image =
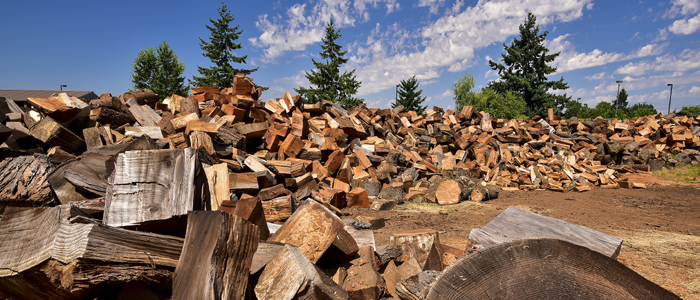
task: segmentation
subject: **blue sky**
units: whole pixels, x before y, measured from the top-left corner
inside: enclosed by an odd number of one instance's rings
[[[262,95],[265,100],[278,97],[300,85],[308,86],[303,72],[312,68],[311,57],[317,57],[326,22],[332,17],[341,31],[340,43],[349,51],[347,68],[354,69],[362,84],[359,94],[370,107],[389,107],[394,97],[394,87],[401,80],[416,75],[430,106],[454,107],[451,85],[467,72],[474,74],[478,88],[499,77],[488,66],[488,59],[500,59],[504,43],[510,44],[529,11],[536,13],[541,29],[550,31],[547,41],[550,50],[562,53],[554,63],[560,70],[549,78],[563,77],[570,87],[568,94],[592,106],[601,101],[612,101],[617,91],[616,80],[624,80],[621,86],[628,90],[630,103],[647,102],[666,113],[670,91],[667,83],[674,83],[672,109],[700,103],[700,0],[640,1],[548,0],[428,0],[408,1],[388,0],[320,1],[281,0],[277,1],[227,1],[235,19],[231,25],[239,25],[243,32],[239,41],[244,48],[235,51],[235,55],[248,55],[246,68],[260,67],[252,76],[257,84],[271,87]],[[0,89],[58,89],[60,84],[66,84],[69,90],[92,90],[98,93],[121,94],[129,88],[132,63],[139,50],[167,41],[186,65],[185,77],[197,76],[197,66],[209,66],[211,62],[200,54],[199,37],[208,38],[209,32],[205,26],[211,18],[216,19],[220,1],[0,1],[3,23],[0,32]]]

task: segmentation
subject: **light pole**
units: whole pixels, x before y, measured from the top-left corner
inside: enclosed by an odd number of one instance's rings
[[[395,102],[398,106],[398,91],[399,85],[396,85],[395,94]]]
[[[577,98],[577,102],[581,103],[580,102],[581,98],[579,98],[581,97]]]
[[[619,102],[619,97],[620,85],[623,81],[624,80],[619,80],[615,82],[619,85],[618,86],[617,97],[615,103],[616,103],[615,108],[615,117],[617,117],[618,107],[620,103]]]
[[[60,88],[61,92],[63,87],[67,87],[67,85],[60,85]]]
[[[671,87],[670,91],[669,100],[669,102],[668,110],[667,114],[670,114],[670,110],[671,104],[672,94],[673,84],[670,83],[666,85]]]

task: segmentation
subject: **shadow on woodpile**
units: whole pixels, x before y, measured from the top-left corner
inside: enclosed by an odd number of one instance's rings
[[[447,268],[434,284],[427,296],[426,300],[443,299],[681,299],[675,295],[641,276],[617,261],[589,249],[556,239],[529,239],[500,244],[462,258]]]

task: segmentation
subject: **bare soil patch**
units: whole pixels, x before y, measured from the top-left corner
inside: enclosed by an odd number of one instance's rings
[[[700,299],[700,184],[670,182],[654,176],[635,174],[632,179],[646,184],[648,189],[607,189],[599,188],[583,193],[572,192],[562,193],[547,191],[501,191],[499,199],[482,203],[466,202],[449,206],[442,206],[435,204],[406,204],[398,206],[393,210],[377,212],[369,209],[346,209],[348,213],[384,217],[386,221],[386,227],[374,231],[377,246],[388,243],[390,233],[395,231],[425,228],[433,228],[441,231],[440,241],[444,244],[461,249],[467,247],[470,229],[483,227],[507,207],[514,206],[597,230],[624,239],[619,261],[623,263],[643,276],[686,299]]]

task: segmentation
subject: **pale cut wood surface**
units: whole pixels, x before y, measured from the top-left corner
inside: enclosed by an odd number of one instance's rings
[[[487,247],[511,241],[536,238],[553,238],[562,240],[588,248],[615,259],[619,253],[623,240],[588,228],[561,220],[537,214],[514,207],[509,207],[481,229],[477,228],[471,230],[469,239]]]
[[[229,189],[229,177],[228,168],[226,163],[221,163],[208,167],[204,167],[205,174],[206,174],[209,187],[211,205],[211,210],[218,210],[218,208],[221,204],[222,201],[230,200]]]
[[[161,118],[153,109],[146,105],[134,105],[129,107],[128,111],[129,110],[137,121],[141,126],[158,126],[157,124],[160,122]]]
[[[155,140],[162,139],[163,135],[161,128],[158,126],[127,126],[125,129],[125,136],[140,137],[138,136],[146,135]]]
[[[173,284],[173,299],[244,299],[252,260],[257,248],[259,234],[257,226],[241,218],[222,211],[193,211],[188,214],[187,233],[182,253],[176,269]]]
[[[184,149],[128,151],[118,155],[113,175],[110,179],[105,198],[106,203],[105,207],[104,224],[117,227],[135,225],[147,221],[168,219],[174,216],[185,215],[190,210],[204,209],[204,203],[209,199],[202,199],[203,195],[197,192],[205,183],[206,178],[193,148]]]

